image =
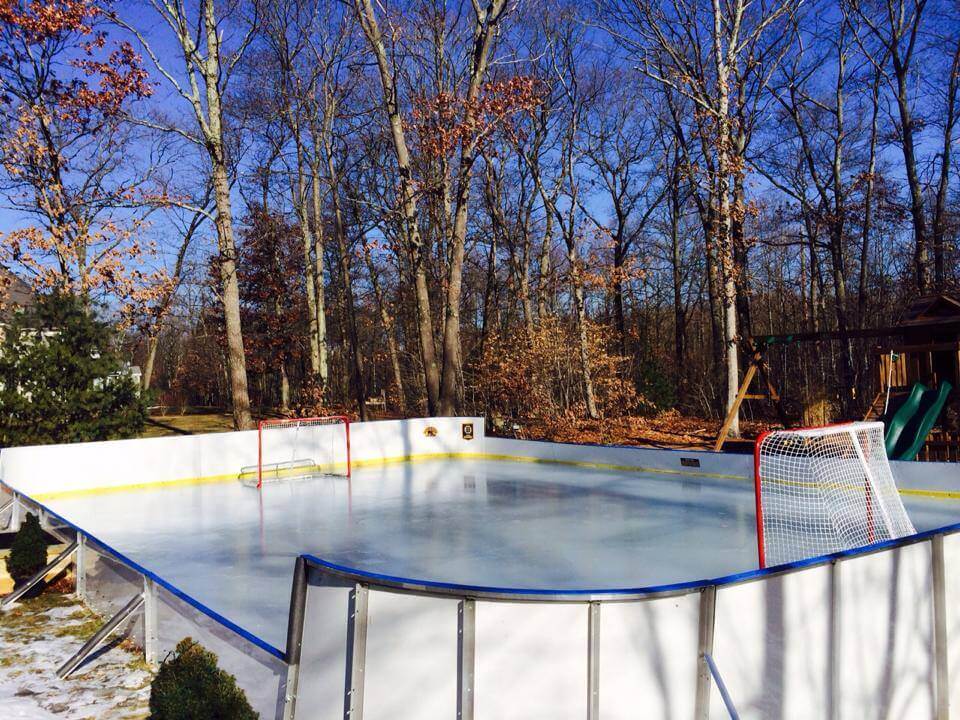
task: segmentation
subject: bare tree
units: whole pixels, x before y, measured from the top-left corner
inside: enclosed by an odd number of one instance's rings
[[[188,103],[196,123],[196,133],[170,127],[164,129],[175,131],[201,148],[208,160],[215,199],[221,293],[224,313],[234,425],[238,429],[253,428],[248,390],[236,268],[236,244],[234,236],[231,197],[231,166],[224,122],[224,99],[229,81],[252,37],[255,23],[249,23],[247,29],[242,31],[234,49],[230,52],[224,49],[224,19],[218,17],[214,0],[201,0],[196,17],[191,17],[185,3],[148,0],[148,5],[172,35],[181,53],[182,65],[175,70],[162,60],[142,31],[115,14],[114,20],[135,35],[161,76]]]
[[[713,218],[708,231],[713,236],[722,283],[722,300],[726,365],[726,405],[728,410],[734,406],[739,388],[739,339],[737,309],[738,276],[744,269],[738,265],[734,240],[734,226],[745,209],[736,204],[736,188],[744,171],[744,158],[735,138],[737,129],[736,80],[748,76],[762,54],[774,67],[779,59],[776,54],[756,52],[765,36],[773,36],[767,42],[777,44],[783,33],[782,21],[793,13],[797,2],[754,3],[743,0],[711,0],[708,7],[671,0],[662,3],[658,0],[611,0],[600,4],[607,14],[604,26],[637,60],[646,76],[691,101],[697,114],[706,117],[706,131],[700,137],[709,141],[705,154],[712,159],[712,171],[707,179],[714,188],[712,207]],[[738,421],[735,417],[730,433],[739,435]],[[769,76],[770,68],[763,68],[761,86]]]

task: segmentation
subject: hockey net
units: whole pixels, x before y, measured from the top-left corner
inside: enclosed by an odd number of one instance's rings
[[[349,477],[351,472],[350,453],[350,421],[345,415],[307,418],[286,418],[261,421],[258,426],[258,465],[241,468],[239,479],[246,485],[260,487],[267,482],[299,479],[321,475],[336,475]]]
[[[774,431],[760,436],[755,445],[755,484],[759,562],[761,567],[773,566],[905,536],[916,533],[899,495],[884,447],[884,425],[880,422],[862,422],[816,428]]]

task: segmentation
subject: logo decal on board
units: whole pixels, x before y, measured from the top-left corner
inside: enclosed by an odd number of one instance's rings
[[[471,422],[462,423],[462,438],[469,441],[474,439],[474,424]]]

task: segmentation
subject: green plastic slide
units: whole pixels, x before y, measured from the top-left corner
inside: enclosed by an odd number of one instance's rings
[[[937,389],[929,390],[921,382],[914,385],[906,402],[897,410],[887,427],[885,441],[888,457],[897,460],[914,460],[922,448],[929,434],[943,410],[952,389],[952,384],[944,380]]]
[[[887,423],[885,433],[885,445],[886,453],[889,458],[894,458],[896,449],[904,430],[910,421],[916,414],[924,395],[929,390],[923,383],[917,382],[913,386],[907,399],[897,410]]]

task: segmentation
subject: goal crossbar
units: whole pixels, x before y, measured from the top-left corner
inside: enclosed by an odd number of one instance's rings
[[[884,425],[878,421],[766,432],[756,440],[754,458],[758,558],[761,568],[911,535],[915,532],[900,498],[884,447]]]

